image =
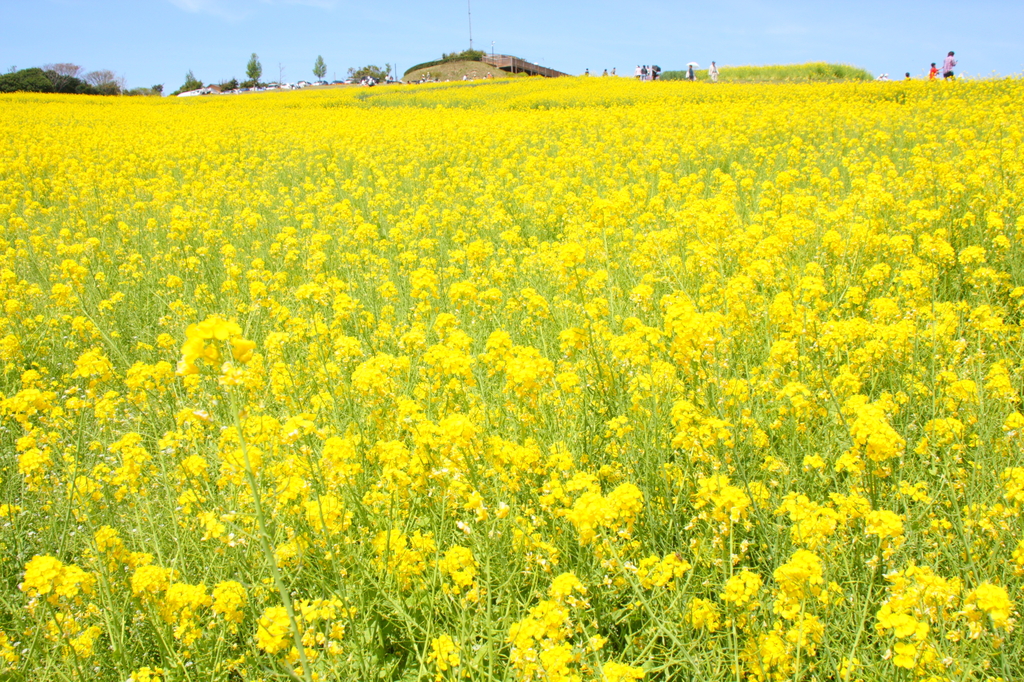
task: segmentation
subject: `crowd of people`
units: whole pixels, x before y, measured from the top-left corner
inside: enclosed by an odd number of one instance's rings
[[[950,51],[943,61],[941,69],[933,61],[928,72],[928,80],[936,80],[941,73],[943,79],[947,80],[955,78],[954,68],[957,64],[954,51]],[[890,81],[889,73],[881,73],[876,80],[881,81]],[[912,80],[911,72],[905,72],[905,76],[904,80]]]
[[[953,51],[949,49],[949,53],[942,61],[942,68],[936,67],[934,60],[928,74],[928,80],[935,81],[941,73],[943,79],[948,80],[955,77],[953,70],[956,66],[956,58]],[[632,76],[639,81],[656,81],[662,73],[662,68],[657,66],[637,65]],[[699,64],[691,60],[686,67],[686,81],[693,81],[697,80],[695,69],[699,69]],[[714,83],[718,83],[718,65],[713,60],[708,70],[708,80]],[[889,74],[883,74],[876,80],[885,81],[890,81]],[[606,68],[601,76],[616,76],[613,68],[609,74]],[[904,80],[911,81],[910,72],[906,72]],[[583,76],[591,76],[589,68]]]
[[[955,78],[954,69],[957,65],[954,51],[949,51],[942,64],[941,70],[935,63],[931,63],[928,76],[928,80],[936,80],[940,73],[945,80]],[[637,65],[634,72],[634,77],[641,81],[654,81],[659,79],[661,71],[660,66]],[[719,77],[719,71],[715,61],[712,61],[707,71],[709,81],[713,83],[717,82]],[[690,62],[687,66],[687,70],[685,79],[689,81],[697,81],[695,69],[700,67],[696,62]],[[601,76],[616,76],[616,69],[612,68],[611,73],[605,68]],[[888,73],[883,73],[876,79],[880,81],[887,81],[891,80]],[[912,80],[910,72],[906,72],[905,80]],[[584,75],[589,76],[591,72],[587,68]]]
[[[658,80],[661,70],[660,66],[654,65],[650,66],[646,65],[638,65],[635,70],[634,75],[635,78],[641,81],[653,81]]]
[[[634,78],[643,82],[647,82],[659,80],[662,69],[657,65],[637,65],[634,71]],[[715,62],[711,61],[711,66],[708,70],[709,79],[713,82],[717,82],[719,73]],[[686,79],[692,81],[696,81],[696,76],[694,71],[694,67],[700,66],[692,62],[688,64]],[[609,74],[608,68],[603,70],[602,76],[616,76],[616,70],[614,67]],[[583,75],[590,76],[589,67]]]

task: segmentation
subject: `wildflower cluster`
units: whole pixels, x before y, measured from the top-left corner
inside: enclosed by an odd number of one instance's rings
[[[1024,118],[1022,81],[754,85],[638,84],[629,79],[569,79],[280,93],[252,98],[93,100],[35,93],[0,96],[0,574],[0,679],[180,680],[337,679],[640,680],[1008,680],[1024,678],[1020,615],[1024,590]],[[678,121],[701,121],[699,136]]]

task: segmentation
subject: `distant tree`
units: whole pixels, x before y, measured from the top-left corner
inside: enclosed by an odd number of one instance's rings
[[[322,80],[327,72],[327,68],[325,63],[322,57],[318,55],[313,68],[313,72],[318,80]]]
[[[21,92],[54,92],[54,87],[41,68],[29,68],[0,76],[0,93]]]
[[[104,69],[90,72],[84,75],[85,81],[98,90],[101,94],[114,95],[119,94],[126,89],[124,79],[112,71]]]
[[[374,65],[367,65],[359,69],[349,68],[348,73],[350,77],[357,80],[361,80],[368,76],[373,78],[378,82],[386,80],[390,72],[391,68],[391,64],[386,64],[384,68]]]
[[[52,64],[47,64],[42,67],[53,84],[56,92],[67,93],[71,93],[75,92],[79,85],[83,83],[81,79],[83,68],[75,64],[69,63],[56,63]]]
[[[184,84],[173,94],[177,94],[190,91],[197,90],[203,87],[203,82],[197,79],[191,70],[189,70],[186,75]]]
[[[246,68],[246,73],[253,86],[258,85],[260,77],[262,76],[262,66],[256,53],[252,53]]]
[[[85,80],[90,84],[96,87],[114,80],[115,75],[112,71],[106,70],[97,70],[85,74]]]
[[[62,65],[46,65],[46,69],[44,73],[54,86],[54,92],[69,94],[83,94],[96,95],[103,94],[96,88],[77,77],[68,74],[74,70],[64,69],[64,73],[49,69],[49,67]]]
[[[157,84],[152,86],[151,85],[151,89],[157,94],[162,95],[164,87],[164,85],[162,84]]]
[[[229,91],[234,90],[239,88],[239,84],[237,79],[233,78],[229,80],[219,83],[218,86],[222,91]]]
[[[51,64],[47,64],[42,67],[44,71],[52,71],[59,75],[80,78],[83,71],[82,67],[72,63],[55,63]]]

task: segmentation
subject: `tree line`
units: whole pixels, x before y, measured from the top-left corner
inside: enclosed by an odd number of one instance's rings
[[[250,88],[261,87],[268,84],[261,80],[263,75],[263,66],[257,53],[252,53],[246,65],[245,73],[248,79],[240,81],[235,77],[218,83],[205,83],[194,75],[193,71],[189,70],[186,75],[185,81],[178,89],[171,93],[173,95],[196,90],[211,86],[215,86],[223,91],[228,91],[243,88]],[[369,65],[358,68],[351,68],[347,70],[348,77],[358,81],[364,77],[369,76],[378,81],[384,81],[391,72],[391,65],[387,64],[382,68],[376,65]],[[327,73],[327,65],[322,55],[318,55],[312,67],[312,72],[318,81],[323,81]],[[278,78],[283,80],[283,69]]]
[[[13,66],[8,73],[0,76],[0,93],[21,92],[32,92],[99,95],[161,95],[163,88],[162,84],[146,88],[127,89],[124,78],[112,71],[104,69],[87,72],[81,66],[71,63],[55,63],[19,70]]]
[[[19,70],[13,66],[7,74],[0,75],[0,93],[29,92],[100,95],[163,95],[163,84],[127,89],[124,77],[105,69],[87,72],[81,66],[71,63],[55,63]],[[222,90],[259,87],[265,85],[261,80],[263,67],[257,54],[253,52],[246,66],[246,80],[240,82],[235,78],[215,84]],[[391,71],[391,64],[385,64],[384,68],[374,65],[347,69],[348,76],[356,80],[369,76],[379,81],[386,80]],[[185,81],[173,94],[201,89],[206,85],[189,70],[186,75]],[[328,67],[322,56],[318,55],[311,71],[318,80],[324,80]]]

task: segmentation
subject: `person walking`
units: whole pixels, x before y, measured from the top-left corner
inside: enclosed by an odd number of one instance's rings
[[[716,61],[712,61],[708,71],[709,78],[713,83],[717,83],[719,72],[716,65]]]
[[[641,81],[645,83],[648,79],[648,70],[647,65],[643,65],[641,69]]]
[[[642,74],[641,66],[637,64],[634,75],[637,80],[641,80]]]
[[[939,74],[939,70],[936,65],[936,63],[931,63],[929,72],[928,77],[929,80],[935,80]]]
[[[695,81],[695,75],[693,65],[689,64],[688,66],[686,79],[689,81]]]
[[[953,69],[957,65],[957,61],[954,57],[954,52],[950,51],[944,60],[942,70],[943,78],[948,80],[955,77]]]

